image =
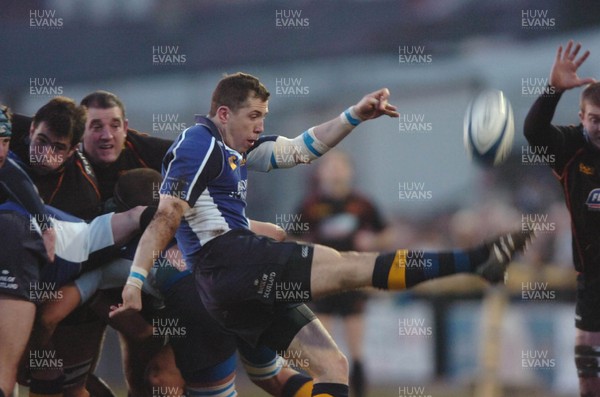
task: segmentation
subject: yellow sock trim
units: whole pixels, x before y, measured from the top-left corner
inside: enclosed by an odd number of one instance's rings
[[[388,275],[388,288],[391,290],[401,290],[406,289],[406,264],[407,250],[403,249],[397,251]]]
[[[311,397],[312,393],[313,385],[313,381],[311,380],[312,381],[308,381],[299,388],[293,396],[296,397]]]

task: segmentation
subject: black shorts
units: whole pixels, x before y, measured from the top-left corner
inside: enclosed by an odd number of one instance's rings
[[[324,314],[342,316],[342,317],[364,313],[366,303],[368,296],[364,291],[357,290],[355,291],[350,291],[328,296],[314,301],[311,306],[315,313],[319,314],[320,313]]]
[[[305,325],[314,319],[312,312],[298,309],[305,306],[298,303],[310,300],[310,281],[313,247],[293,242],[277,242],[269,238],[258,236],[248,230],[233,230],[208,242],[196,257],[192,258],[196,282],[201,298],[209,312],[222,326],[254,347],[260,342],[278,351],[282,344],[289,343],[295,334]],[[291,330],[286,337],[287,341],[279,341],[275,347],[269,340],[261,341],[261,337],[275,322],[288,324]]]
[[[0,228],[3,232],[2,247],[0,251],[0,294],[6,294],[36,303],[41,301],[32,296],[32,292],[37,291],[41,268],[49,262],[43,241],[40,235],[30,227],[30,221],[28,217],[12,212],[0,212]]]
[[[576,327],[582,330],[592,332],[600,332],[600,279],[595,277],[591,280],[587,279],[583,273],[577,276],[577,292],[576,315]]]
[[[179,335],[170,335],[170,343],[174,350],[177,366],[186,382],[201,382],[203,372],[209,368],[225,361],[237,351],[237,340],[234,335],[225,331],[209,314],[202,303],[194,282],[194,278],[191,273],[189,276],[183,277],[174,284],[164,295],[164,299],[166,306],[163,317],[169,320],[178,319]]]

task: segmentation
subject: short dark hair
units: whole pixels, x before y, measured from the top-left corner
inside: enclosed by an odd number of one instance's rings
[[[125,107],[122,101],[114,94],[110,92],[102,90],[98,90],[89,94],[81,100],[81,105],[89,109],[90,108],[108,109],[110,108],[117,107],[121,108],[123,120],[126,118],[125,113]]]
[[[585,101],[597,106],[600,106],[600,82],[596,82],[590,84],[582,91],[580,101],[580,108],[582,112],[584,111]]]
[[[38,110],[34,116],[32,122],[35,129],[41,122],[45,122],[50,131],[60,137],[67,137],[72,147],[79,143],[84,132],[86,119],[86,112],[85,108],[81,106],[77,106],[73,99],[60,96],[52,99]]]
[[[220,80],[215,89],[212,96],[211,105],[209,116],[213,117],[220,106],[228,106],[232,111],[236,111],[243,106],[251,93],[254,93],[254,97],[261,99],[263,101],[267,101],[270,95],[266,87],[255,77],[249,74],[240,72],[226,75]]]
[[[120,175],[114,189],[113,196],[116,206],[116,212],[122,212],[139,205],[143,205],[147,206],[152,205],[157,206],[159,202],[158,189],[162,181],[162,175],[158,171],[148,168],[135,168],[127,171]]]

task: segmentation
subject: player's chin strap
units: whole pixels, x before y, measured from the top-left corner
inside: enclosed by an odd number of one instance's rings
[[[575,361],[579,379],[580,378],[598,378],[600,371],[600,346],[578,345],[575,348]]]

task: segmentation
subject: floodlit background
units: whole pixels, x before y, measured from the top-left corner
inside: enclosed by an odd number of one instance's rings
[[[495,369],[507,395],[578,395],[573,356],[574,316],[574,273],[571,262],[569,224],[559,188],[548,167],[530,158],[522,134],[523,119],[545,84],[558,45],[573,37],[592,53],[579,75],[600,78],[600,3],[592,0],[437,0],[235,0],[105,0],[99,1],[65,0],[43,1],[15,0],[2,3],[0,18],[0,101],[19,113],[32,114],[55,94],[79,99],[96,88],[112,91],[124,101],[131,128],[172,140],[193,121],[193,115],[207,113],[211,92],[223,73],[242,71],[257,75],[271,91],[266,133],[293,137],[311,126],[334,117],[365,94],[385,86],[402,114],[400,120],[384,118],[359,126],[340,146],[353,158],[357,176],[356,187],[375,201],[396,233],[395,246],[442,249],[469,244],[534,218],[545,228],[529,253],[511,268],[508,304],[502,316],[500,337],[489,342],[499,346]],[[475,383],[483,378],[481,353],[486,330],[482,298],[487,289],[477,278],[460,277],[428,284],[413,292],[384,295],[374,294],[369,304],[365,357],[372,395],[471,395]],[[485,88],[502,89],[514,107],[516,136],[511,159],[497,169],[483,169],[467,159],[462,140],[464,111],[475,94]],[[267,222],[293,218],[301,199],[311,190],[311,165],[250,177],[248,216]],[[115,335],[109,334],[98,373],[118,390],[123,386]],[[564,94],[553,122],[559,124],[578,124],[578,90]],[[244,379],[240,370],[240,394],[260,393]],[[547,359],[542,366],[526,365],[531,355]],[[400,331],[407,326],[429,335],[407,336]],[[420,199],[407,200],[406,191],[419,193]]]

